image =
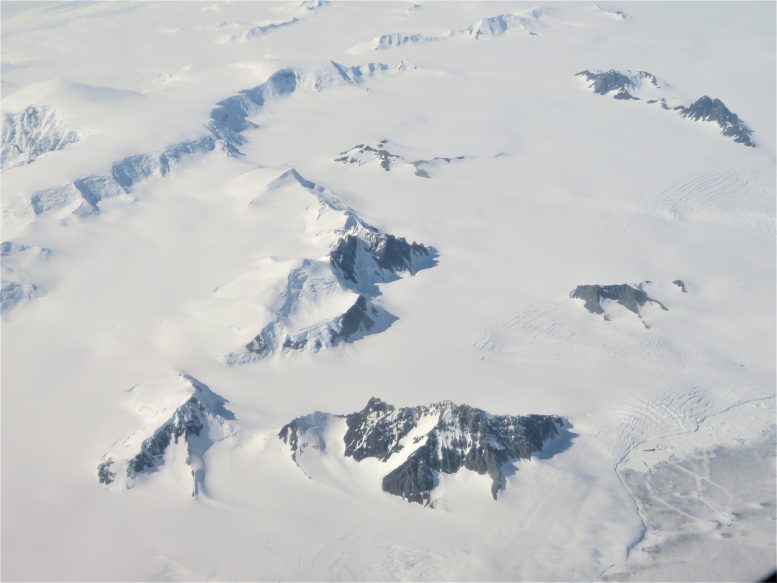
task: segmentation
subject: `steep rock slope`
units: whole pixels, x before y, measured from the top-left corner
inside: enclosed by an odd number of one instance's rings
[[[380,295],[378,284],[394,281],[406,273],[411,275],[435,264],[437,253],[435,249],[382,231],[367,223],[351,209],[339,201],[331,191],[305,178],[293,167],[268,184],[265,195],[281,197],[301,196],[308,199],[305,221],[306,235],[324,254],[326,258],[305,258],[293,262],[272,310],[272,318],[244,348],[226,356],[226,363],[233,364],[249,362],[272,354],[291,350],[313,352],[347,343],[387,329],[396,318],[373,302]]]
[[[385,463],[401,457],[403,461],[383,477],[381,487],[385,492],[419,504],[432,505],[432,493],[439,483],[439,474],[454,474],[463,468],[492,478],[491,493],[495,501],[503,488],[512,462],[529,458],[542,449],[548,441],[559,436],[567,424],[561,417],[545,415],[514,416],[510,415],[493,415],[465,404],[459,405],[446,401],[424,406],[397,408],[377,398],[371,398],[363,410],[343,416],[336,416],[318,412],[295,419],[280,430],[278,437],[288,445],[295,463],[306,473],[308,458],[322,455],[326,450],[325,434],[328,424],[335,418],[344,418],[347,429],[344,436],[344,455],[359,462],[370,457]]]
[[[193,483],[192,497],[197,497],[204,484],[205,476],[204,455],[213,444],[234,435],[237,429],[235,415],[225,407],[226,401],[207,386],[187,374],[182,374],[177,377],[156,383],[134,387],[131,391],[134,404],[139,412],[146,416],[144,427],[129,437],[119,442],[104,456],[97,469],[98,480],[102,484],[122,489],[131,489],[139,477],[153,473],[164,467],[168,458],[170,448],[180,445],[185,449],[185,463],[190,466]]]

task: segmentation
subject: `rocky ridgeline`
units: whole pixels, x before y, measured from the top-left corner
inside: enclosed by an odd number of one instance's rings
[[[389,33],[378,36],[365,43],[359,44],[351,48],[348,52],[377,51],[386,50],[402,46],[438,42],[457,37],[467,38],[476,40],[501,36],[515,29],[519,29],[532,36],[538,35],[543,25],[541,19],[544,13],[539,9],[534,9],[522,14],[499,14],[481,19],[464,28],[451,30],[439,35],[426,35],[418,33]]]
[[[99,482],[107,486],[114,485],[127,489],[133,486],[138,476],[155,472],[165,465],[166,455],[171,445],[182,442],[186,449],[186,463],[192,467],[193,490],[192,494],[195,498],[204,484],[205,470],[203,456],[212,445],[233,433],[234,414],[225,408],[226,401],[205,385],[188,375],[182,374],[169,384],[182,396],[169,417],[165,419],[146,436],[134,435],[120,443],[113,451],[106,454],[98,466],[97,473]],[[154,387],[154,392],[164,394],[166,387]]]
[[[292,351],[316,352],[354,341],[385,330],[397,319],[372,301],[380,295],[378,284],[397,280],[404,273],[414,274],[418,271],[435,265],[437,253],[434,248],[383,232],[367,223],[325,188],[304,178],[294,168],[285,172],[267,188],[271,190],[282,188],[300,188],[313,197],[317,206],[317,220],[324,216],[328,225],[332,219],[341,227],[324,232],[323,236],[329,241],[327,260],[305,259],[289,273],[276,316],[240,351],[227,355],[227,364],[240,364],[263,358],[273,353]],[[301,305],[315,302],[326,294],[351,294],[354,302],[345,312],[296,331],[290,323]],[[317,222],[309,226],[316,236],[320,235]]]
[[[300,89],[319,91],[333,86],[358,85],[365,79],[389,68],[385,64],[371,63],[361,66],[345,66],[332,61],[328,67],[311,72],[304,72],[293,69],[283,69],[275,73],[265,82],[253,88],[242,91],[217,103],[211,111],[204,135],[174,144],[158,152],[129,156],[112,164],[108,172],[104,174],[82,177],[68,184],[36,192],[31,199],[31,210],[37,215],[60,210],[70,211],[79,216],[97,214],[101,201],[130,193],[137,183],[152,176],[166,176],[180,163],[197,155],[219,150],[230,156],[241,156],[240,146],[245,142],[244,132],[257,127],[249,118],[260,110],[268,99],[287,96]]]
[[[731,138],[737,143],[750,147],[757,146],[751,137],[752,131],[736,114],[729,110],[721,100],[711,98],[705,95],[688,106],[679,105],[672,107],[668,105],[666,97],[648,99],[647,104],[659,103],[664,110],[676,110],[682,117],[696,121],[712,122],[719,126],[723,135]],[[589,88],[595,93],[601,95],[611,95],[614,99],[625,100],[641,100],[633,93],[639,93],[647,87],[653,90],[661,90],[666,89],[653,74],[643,71],[597,71],[585,70],[575,74],[584,78]]]
[[[328,423],[337,418],[344,418],[347,429],[344,436],[344,455],[359,462],[368,458],[386,462],[409,453],[401,463],[382,478],[382,489],[387,493],[424,505],[432,505],[432,493],[439,483],[440,474],[453,474],[464,468],[492,478],[491,494],[495,500],[505,485],[513,461],[529,458],[562,432],[567,424],[561,417],[546,415],[530,415],[526,416],[494,415],[468,405],[459,405],[446,401],[426,406],[397,408],[377,398],[371,398],[363,410],[342,417],[319,412],[296,419],[282,428],[277,436],[290,447],[292,457],[302,470],[306,471],[305,456],[322,454],[327,450],[323,434]]]
[[[611,70],[604,72],[593,72],[589,70],[585,70],[576,74],[576,76],[582,76],[594,93],[601,95],[605,95],[612,93],[615,99],[627,100],[631,99],[636,100],[640,99],[629,92],[639,89],[645,83],[657,88],[660,87],[657,77],[645,71],[630,72],[622,72]]]

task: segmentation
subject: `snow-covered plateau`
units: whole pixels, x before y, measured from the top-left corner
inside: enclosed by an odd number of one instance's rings
[[[225,580],[570,580],[756,581],[775,568],[776,538],[776,102],[776,3],[508,2],[4,2],[0,3],[2,417],[0,578],[10,581]]]

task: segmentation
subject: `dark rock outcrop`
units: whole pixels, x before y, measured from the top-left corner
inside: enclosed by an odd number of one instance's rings
[[[359,155],[369,154],[373,156],[380,161],[381,167],[386,171],[390,171],[394,162],[402,159],[399,155],[393,154],[384,148],[385,139],[375,147],[364,144],[359,144],[348,150],[340,153],[339,157],[333,161],[351,165],[362,163],[362,159]]]
[[[416,270],[433,260],[436,255],[434,250],[416,242],[410,243],[404,238],[381,232],[373,227],[362,223],[362,227],[342,234],[331,249],[330,258],[332,265],[341,273],[343,278],[355,284],[364,283],[374,283],[359,281],[366,279],[374,279],[378,281],[386,281],[395,277],[400,273],[406,271],[414,274]]]
[[[708,121],[716,123],[721,129],[721,133],[725,136],[730,137],[736,142],[749,147],[756,147],[751,138],[752,132],[742,120],[725,106],[723,102],[718,99],[713,99],[705,95],[689,106],[676,108],[682,117],[700,121]]]
[[[375,146],[360,144],[340,153],[333,161],[348,165],[362,165],[372,156],[379,161],[381,167],[386,171],[392,170],[399,163],[411,165],[415,168],[415,176],[430,178],[428,168],[439,163],[449,164],[455,161],[464,160],[465,156],[442,157],[443,156],[411,161],[386,149],[390,141],[383,139]]]
[[[511,463],[531,456],[541,450],[548,441],[558,436],[567,424],[561,417],[544,415],[513,416],[509,415],[492,415],[480,409],[445,401],[427,406],[397,408],[377,398],[371,398],[363,410],[344,416],[347,428],[344,438],[345,455],[359,461],[372,457],[384,462],[407,447],[413,449],[407,459],[382,479],[382,490],[411,502],[430,505],[432,492],[439,483],[440,474],[454,474],[463,468],[491,477],[491,494],[496,501],[499,490],[504,488]],[[308,447],[321,451],[325,450],[322,433],[328,421],[320,412],[295,420],[280,430],[279,438],[289,445],[294,459],[304,472],[304,462],[297,454]],[[409,443],[406,439],[414,430],[419,434]],[[424,429],[418,430],[423,418]]]
[[[418,420],[420,411],[418,408],[408,408],[398,409],[378,398],[372,397],[363,410],[345,416],[348,429],[345,435],[345,455],[360,461],[368,457],[374,457],[384,461],[402,448],[399,443],[415,426]]]
[[[685,285],[684,281],[677,279],[679,280],[674,280],[672,283],[679,287],[683,293],[687,293],[686,285]]]
[[[655,303],[665,310],[669,310],[662,303],[652,298],[642,289],[641,285],[636,287],[628,284],[617,284],[613,285],[579,285],[570,293],[570,297],[584,300],[584,307],[591,313],[604,315],[604,319],[608,319],[601,302],[608,299],[616,302],[635,314],[641,317],[639,308],[647,303]]]
[[[631,99],[638,100],[628,90],[637,88],[637,83],[634,78],[615,70],[611,70],[603,72],[594,72],[587,69],[576,74],[576,76],[583,76],[589,84],[594,92],[601,95],[605,95],[613,91],[617,92],[612,96],[616,99],[627,100]],[[644,71],[637,71],[635,77],[641,81],[648,81],[652,86],[658,86],[658,82],[655,76],[648,72]]]

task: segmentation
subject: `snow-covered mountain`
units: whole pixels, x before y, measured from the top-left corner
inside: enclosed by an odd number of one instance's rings
[[[10,580],[757,580],[775,567],[775,286],[776,282],[775,3],[490,3],[230,2],[0,2],[2,159],[0,190],[2,485],[0,578]]]
[[[360,144],[340,153],[334,161],[346,165],[359,166],[376,161],[383,170],[388,171],[400,166],[412,167],[414,174],[419,177],[430,178],[430,172],[435,167],[466,159],[466,156],[460,155],[451,157],[437,156],[428,159],[408,160],[404,157],[389,150],[394,147],[387,139],[383,139],[375,146]]]
[[[363,410],[343,416],[317,413],[297,418],[282,428],[278,437],[290,447],[292,459],[307,475],[315,480],[315,470],[307,468],[317,462],[308,458],[324,455],[327,449],[325,436],[329,425],[344,419],[346,430],[342,438],[345,444],[344,455],[360,461],[370,457],[389,464],[390,471],[383,477],[381,484],[383,491],[410,501],[430,506],[433,493],[440,481],[439,474],[454,474],[463,469],[489,475],[492,481],[490,490],[494,500],[504,487],[514,461],[529,458],[542,450],[546,443],[558,437],[566,425],[560,417],[536,415],[524,416],[493,416],[479,409],[446,401],[426,406],[397,408],[377,398],[371,398]]]
[[[751,147],[757,146],[751,138],[752,131],[737,115],[732,112],[718,99],[713,99],[705,95],[687,106],[677,105],[677,98],[669,95],[666,84],[647,71],[595,71],[585,70],[578,73],[594,93],[601,95],[609,95],[618,100],[634,100],[647,99],[647,103],[660,103],[662,109],[670,109],[678,111],[681,117],[697,121],[711,122],[720,127],[722,135],[730,137],[736,142]],[[668,99],[675,105],[670,106]]]
[[[367,335],[382,332],[398,318],[373,302],[380,294],[378,285],[397,280],[404,272],[413,275],[418,271],[436,265],[437,252],[434,248],[385,233],[368,224],[324,187],[308,180],[293,168],[283,172],[268,184],[264,195],[251,202],[253,206],[258,205],[263,197],[290,197],[294,195],[305,197],[305,234],[325,258],[310,257],[293,260],[270,313],[270,320],[241,350],[228,354],[224,360],[229,364],[243,364],[277,353],[292,351],[316,352],[360,339]]]
[[[143,417],[143,428],[119,442],[104,456],[97,469],[98,480],[102,484],[123,489],[132,488],[140,477],[159,471],[170,458],[170,449],[179,445],[185,448],[184,463],[190,467],[193,484],[192,496],[197,497],[205,479],[205,468],[204,455],[215,443],[234,436],[237,430],[235,415],[225,407],[226,401],[208,387],[187,374],[182,374],[175,378],[134,387],[130,390],[131,402]]]

